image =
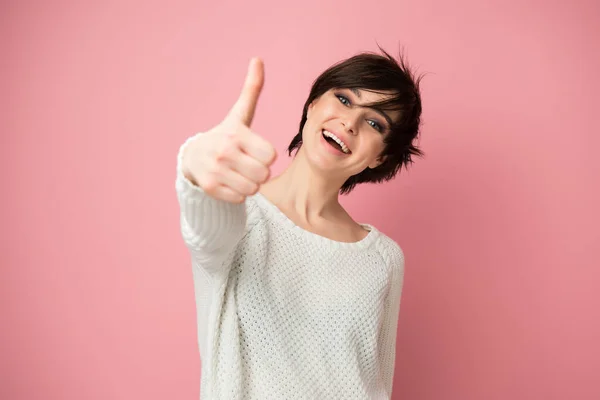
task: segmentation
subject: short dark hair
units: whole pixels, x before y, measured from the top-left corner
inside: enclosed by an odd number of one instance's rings
[[[401,52],[397,61],[380,47],[382,55],[367,52],[359,54],[335,64],[322,73],[314,82],[304,106],[298,134],[293,138],[287,150],[290,156],[294,150],[298,151],[302,144],[302,132],[307,119],[307,112],[310,104],[331,89],[360,89],[378,93],[391,92],[392,96],[383,101],[367,105],[383,110],[400,112],[400,116],[392,125],[390,131],[384,140],[385,146],[380,157],[385,157],[383,162],[375,168],[369,168],[347,179],[340,189],[340,194],[348,194],[358,183],[373,182],[378,183],[392,179],[404,165],[406,169],[413,161],[411,156],[422,156],[423,152],[413,143],[419,135],[422,109],[419,85],[422,77],[415,77]]]

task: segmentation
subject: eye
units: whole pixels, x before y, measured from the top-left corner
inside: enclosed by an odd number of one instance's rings
[[[382,125],[377,122],[378,121],[372,120],[367,120],[367,123],[372,127],[378,131],[381,132],[383,131],[383,129]]]
[[[337,94],[336,95],[336,96],[341,103],[347,106],[349,106],[351,104],[349,100],[345,96]]]

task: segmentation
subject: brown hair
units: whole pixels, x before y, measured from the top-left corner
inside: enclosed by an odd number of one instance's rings
[[[385,146],[380,156],[384,161],[376,168],[367,168],[361,172],[348,178],[340,190],[340,194],[347,194],[359,183],[371,182],[378,183],[392,179],[404,165],[406,169],[413,161],[411,156],[422,156],[423,152],[413,143],[419,135],[421,113],[422,109],[419,85],[421,77],[416,77],[407,64],[405,59],[401,53],[398,61],[380,48],[383,55],[372,53],[362,53],[340,62],[327,69],[313,83],[309,96],[305,103],[298,133],[292,140],[287,150],[290,156],[294,150],[298,151],[302,144],[302,132],[307,119],[308,106],[316,99],[331,89],[360,89],[378,93],[383,92],[392,92],[391,96],[380,102],[370,104],[366,106],[388,111],[400,111],[400,116],[392,125],[389,133],[384,140]]]

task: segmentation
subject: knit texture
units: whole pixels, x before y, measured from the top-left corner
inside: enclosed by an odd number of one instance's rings
[[[183,176],[181,165],[182,153],[191,138],[181,146],[178,156],[176,186],[180,207],[181,232],[191,256],[196,300],[199,348],[202,365],[200,399],[205,400],[238,399],[390,399],[394,372],[396,334],[404,267],[403,252],[394,241],[369,224],[362,225],[370,231],[362,241],[351,243],[337,242],[302,229],[261,194],[248,197],[244,204],[232,204],[213,199]]]

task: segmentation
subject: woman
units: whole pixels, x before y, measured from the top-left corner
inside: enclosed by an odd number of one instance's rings
[[[181,208],[181,230],[192,257],[197,309],[199,346],[202,360],[201,399],[390,399],[394,372],[396,330],[404,268],[403,253],[397,244],[371,225],[356,223],[338,202],[339,194],[349,193],[357,183],[388,181],[420,151],[413,143],[419,131],[421,106],[418,82],[402,60],[398,63],[384,51],[384,55],[360,54],[329,68],[315,82],[304,108],[299,131],[287,150],[296,154],[287,170],[271,180],[269,169],[276,156],[272,144],[249,129],[264,80],[261,60],[253,59],[240,97],[223,122],[211,130],[188,139],[179,150],[176,187]]]

